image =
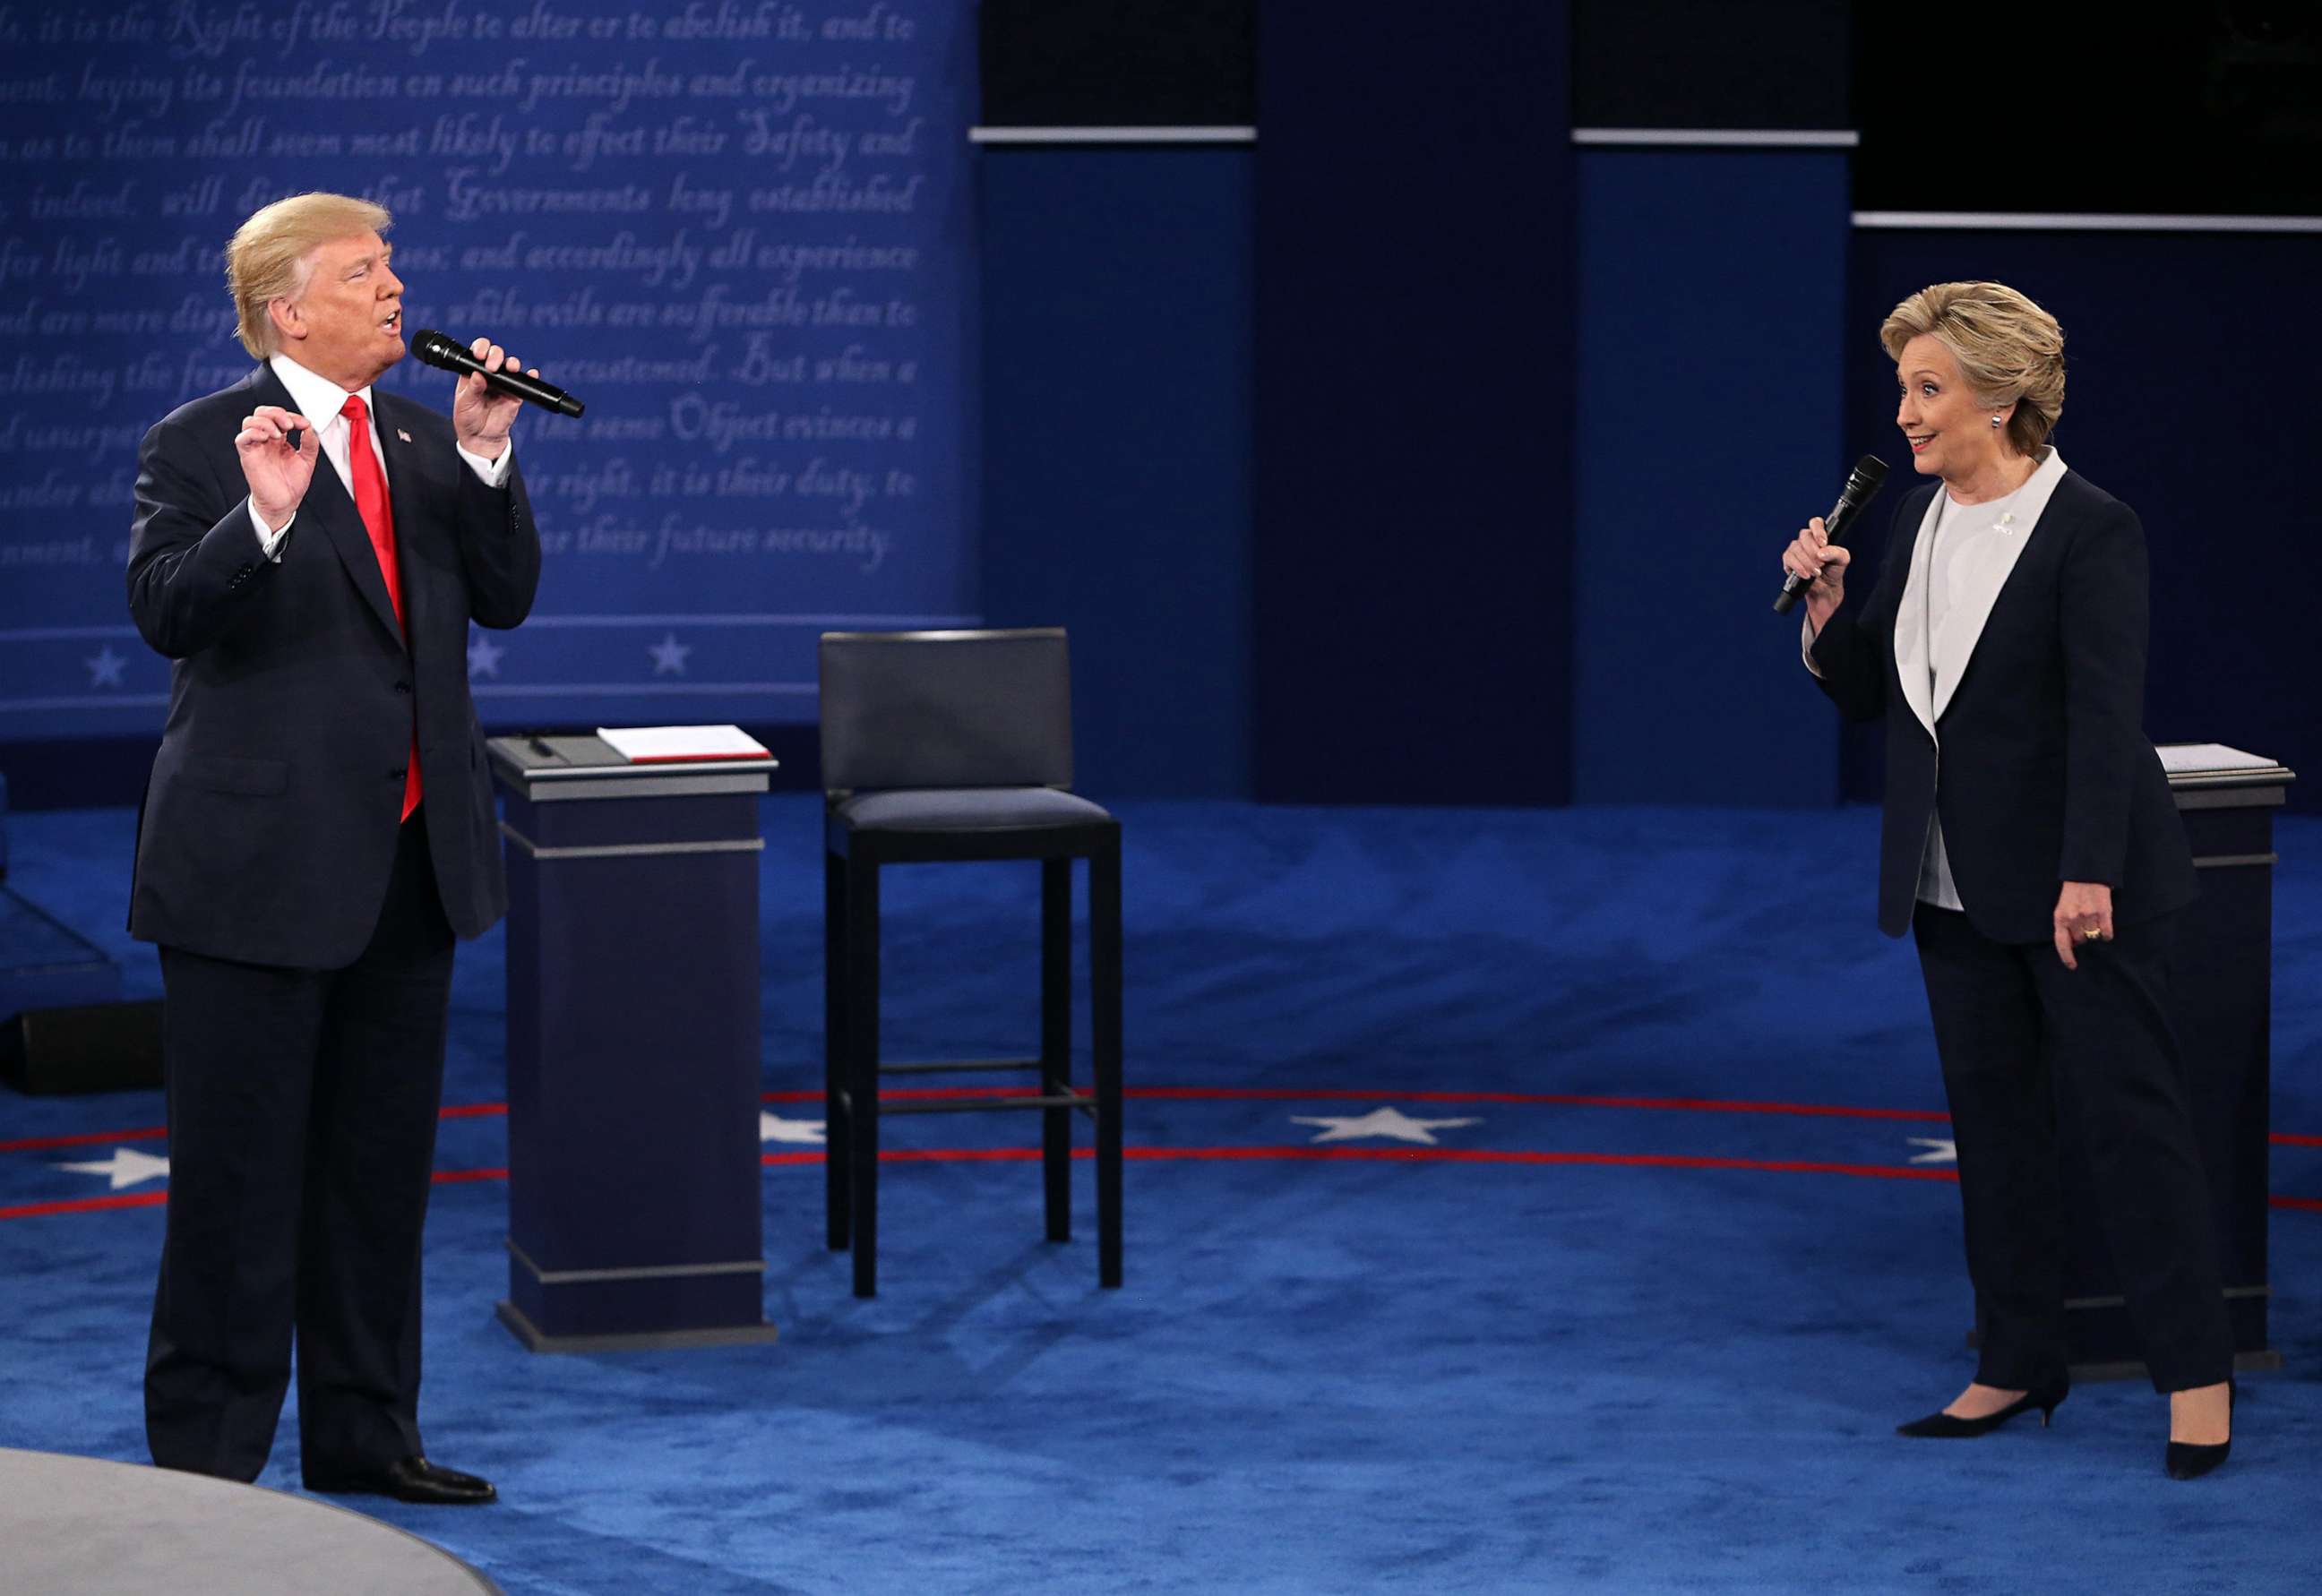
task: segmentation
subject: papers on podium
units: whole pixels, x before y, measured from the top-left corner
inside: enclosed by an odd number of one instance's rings
[[[2217,774],[2281,770],[2276,761],[2217,743],[2158,744],[2156,751],[2168,775]]]
[[[770,750],[734,725],[597,728],[597,736],[632,763],[770,759]]]

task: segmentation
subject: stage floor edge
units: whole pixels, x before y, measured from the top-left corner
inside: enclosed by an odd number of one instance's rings
[[[0,1448],[0,1544],[7,1547],[6,1587],[13,1596],[39,1596],[93,1591],[233,1591],[239,1596],[306,1596],[322,1589],[343,1596],[500,1596],[500,1587],[464,1562],[404,1530],[326,1501],[190,1473],[101,1460]]]

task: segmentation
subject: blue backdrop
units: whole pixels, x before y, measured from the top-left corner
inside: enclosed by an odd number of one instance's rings
[[[1822,806],[1837,791],[1835,719],[1799,666],[1796,621],[1772,615],[1780,548],[1806,517],[1827,510],[1855,453],[1870,447],[1896,459],[1879,433],[1843,431],[1842,305],[1847,272],[1847,158],[1842,150],[1588,150],[1579,157],[1579,306],[1575,417],[1574,793],[1579,802]]]
[[[553,546],[539,612],[521,632],[480,639],[471,668],[487,717],[500,725],[736,718],[782,733],[791,774],[811,780],[812,638],[827,626],[994,621],[1073,628],[1083,788],[1102,797],[1167,792],[1328,800],[1825,803],[1877,797],[1876,760],[1842,739],[1768,606],[1786,532],[1826,506],[1849,460],[1892,445],[1890,377],[1872,334],[1898,294],[1943,277],[1998,275],[2052,305],[2073,339],[2066,457],[2146,515],[2156,579],[2150,729],[2315,763],[2303,616],[2321,555],[2302,450],[2317,406],[2281,315],[2322,260],[2322,235],[1854,230],[1860,151],[1571,149],[1564,8],[1499,4],[1388,31],[1287,0],[1266,9],[1266,130],[1254,148],[971,151],[974,6],[931,0],[712,0],[635,11],[554,0],[488,16],[464,1],[188,2],[67,17],[0,9],[0,756],[23,803],[127,801],[144,773],[166,675],[129,629],[118,588],[137,435],[176,401],[241,373],[217,251],[248,209],[298,187],[353,188],[394,205],[414,324],[498,336],[590,401],[584,422],[528,417],[518,445]],[[1590,114],[1633,126],[1640,73],[1594,59]],[[448,378],[407,368],[389,379],[440,401]],[[1709,96],[1699,126],[1751,111]]]
[[[813,719],[814,637],[829,626],[973,624],[979,616],[972,470],[973,227],[964,127],[972,103],[972,12],[942,0],[655,6],[530,0],[517,8],[314,0],[268,7],[192,0],[80,15],[0,11],[0,741],[145,733],[159,725],[168,674],[126,623],[122,579],[138,438],[169,408],[247,372],[222,273],[222,245],[242,216],[281,195],[317,187],[357,193],[390,206],[408,327],[492,336],[589,403],[580,421],[528,413],[517,442],[548,553],[537,611],[518,634],[477,635],[470,668],[485,716],[498,724]],[[384,384],[446,405],[451,378],[406,360]]]
[[[1093,795],[1247,797],[1251,786],[1251,153],[1246,149],[988,148],[981,158],[984,605],[990,625],[1067,625],[1072,643],[1076,784]]]

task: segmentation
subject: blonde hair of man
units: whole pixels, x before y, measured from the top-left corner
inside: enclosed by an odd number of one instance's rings
[[[257,211],[237,229],[225,250],[227,284],[237,306],[240,341],[254,358],[262,360],[279,351],[281,341],[267,308],[275,298],[297,300],[308,284],[315,249],[334,241],[370,233],[385,235],[394,224],[390,211],[365,199],[325,192],[309,192],[280,199]]]
[[[1971,281],[1932,285],[1901,300],[1880,327],[1880,341],[1890,359],[1899,360],[1904,347],[1915,337],[1930,334],[1952,353],[1966,383],[1980,403],[1997,410],[2016,404],[2006,430],[2009,444],[2019,455],[2034,456],[2047,445],[2061,415],[2065,388],[2062,329],[2052,315],[2022,293],[1997,282]]]

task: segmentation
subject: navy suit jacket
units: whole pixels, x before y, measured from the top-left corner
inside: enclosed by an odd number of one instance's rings
[[[1851,720],[1887,717],[1886,780],[1879,904],[1880,929],[1897,937],[1909,928],[1931,816],[1938,812],[1952,876],[1970,924],[1984,936],[2005,943],[2049,942],[2061,883],[2073,880],[2112,887],[2116,924],[2129,925],[2183,907],[2197,892],[2189,849],[2161,763],[2142,726],[2148,627],[2148,570],[2142,524],[2127,506],[2067,470],[1997,596],[1933,737],[1906,702],[1896,659],[1894,631],[1922,524],[1938,483],[1907,495],[1898,507],[1876,588],[1858,615],[1842,606],[1811,648],[1823,689]]]
[[[488,771],[467,679],[469,623],[511,628],[530,610],[542,555],[526,491],[513,462],[503,488],[489,488],[458,456],[449,419],[407,397],[372,390],[396,532],[405,625],[398,626],[374,552],[347,489],[327,460],[320,460],[277,563],[261,554],[233,442],[241,419],[258,405],[296,406],[273,370],[262,365],[240,384],[183,406],[152,427],[142,441],[127,576],[129,607],[145,641],[173,661],[168,719],[141,810],[129,929],[137,937],[226,960],[296,968],[342,968],[361,955],[378,920],[397,846],[405,770],[416,734],[434,876],[453,930],[473,937],[499,918],[507,903]]]

